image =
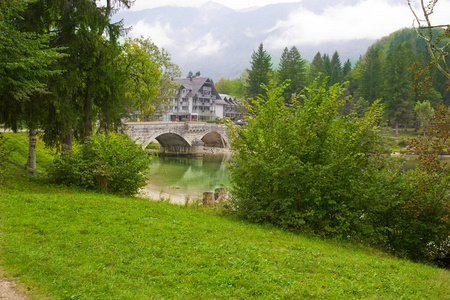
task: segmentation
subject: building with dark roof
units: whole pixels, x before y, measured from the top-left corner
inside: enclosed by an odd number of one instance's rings
[[[188,78],[177,78],[172,81],[180,84],[175,98],[171,99],[169,106],[168,113],[164,118],[165,120],[176,121],[201,121],[214,120],[218,117],[222,118],[224,107],[227,104],[221,98],[215,88],[213,83],[209,78],[199,77],[192,77]]]
[[[243,108],[242,106],[236,98],[233,99],[233,97],[229,95],[225,94],[219,94],[221,98],[225,103],[225,105],[223,109],[223,116],[228,118],[233,121],[242,118],[243,114]]]

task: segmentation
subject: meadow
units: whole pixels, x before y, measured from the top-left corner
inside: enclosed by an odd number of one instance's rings
[[[393,257],[375,249],[342,241],[321,239],[311,235],[288,232],[272,226],[252,224],[208,209],[181,206],[135,197],[122,197],[48,184],[44,178],[33,178],[10,174],[3,179],[0,186],[0,267],[8,279],[15,280],[21,289],[33,299],[450,299],[450,271]]]

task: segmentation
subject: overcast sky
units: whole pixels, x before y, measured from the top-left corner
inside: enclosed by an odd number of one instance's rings
[[[171,6],[198,7],[199,7],[210,0],[137,0],[131,10],[140,10],[144,9],[170,5]],[[269,4],[280,3],[299,2],[299,0],[236,0],[213,0],[216,2],[237,10],[246,9],[254,7],[261,7]]]
[[[305,5],[297,5],[298,9],[294,9],[278,19],[274,18],[265,28],[254,26],[250,23],[242,25],[242,34],[254,40],[253,51],[262,42],[264,47],[277,58],[285,46],[295,45],[304,52],[309,51],[327,51],[331,53],[336,50],[350,52],[346,43],[353,43],[355,51],[360,52],[356,57],[364,54],[367,48],[359,47],[358,40],[362,44],[377,40],[403,28],[412,27],[414,17],[405,0],[303,0]],[[158,47],[163,47],[171,53],[176,63],[182,66],[192,63],[192,56],[201,61],[222,61],[221,56],[230,51],[236,51],[234,36],[218,35],[214,31],[214,26],[205,21],[205,28],[211,28],[209,32],[196,33],[195,37],[190,36],[195,29],[185,26],[178,26],[171,23],[167,20],[154,15],[151,19],[142,18],[143,14],[139,14],[141,19],[128,20],[128,25],[133,27],[128,37],[149,37]],[[247,10],[272,4],[293,2],[302,4],[302,0],[152,0],[137,0],[131,10],[136,11],[164,6],[199,7],[208,2],[215,2],[235,10]],[[450,23],[450,0],[438,0],[432,19],[433,25]],[[239,51],[251,53],[252,49],[239,49]],[[421,0],[412,0],[417,6]],[[229,65],[240,63],[230,60]],[[322,47],[326,44],[330,45],[330,49]],[[104,4],[107,0],[97,0]],[[210,9],[214,5],[209,5],[206,9]],[[205,12],[205,20],[209,16]],[[204,20],[196,20],[197,24]],[[238,59],[248,61],[242,57]],[[430,0],[424,0],[427,4]],[[239,66],[235,68],[245,68]]]
[[[326,42],[346,41],[356,39],[378,39],[399,29],[412,26],[413,16],[407,5],[407,0],[346,0],[335,0],[332,6],[325,6],[322,14],[317,14],[305,9],[300,9],[291,13],[289,19],[279,21],[273,30],[278,29],[280,35],[264,41],[265,46],[273,49],[290,44],[310,44]],[[200,6],[209,1],[205,0],[137,0],[131,10],[140,10],[168,5],[175,6]],[[297,0],[213,0],[218,3],[237,10],[247,9],[276,3],[301,2]],[[450,0],[439,0],[433,18],[433,24],[450,24]],[[162,24],[140,24],[134,27],[136,31],[131,35],[140,35],[140,26],[145,25],[145,31],[151,26],[154,38],[162,42],[171,38]],[[421,0],[412,0],[417,4]]]

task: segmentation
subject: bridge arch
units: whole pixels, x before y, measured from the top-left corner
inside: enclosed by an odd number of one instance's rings
[[[224,137],[219,133],[215,131],[211,131],[211,132],[206,133],[201,139],[207,147],[216,147],[225,148],[228,144]]]
[[[192,143],[188,140],[178,134],[174,133],[166,132],[168,133],[158,133],[144,139],[143,138],[139,138],[137,139],[141,139],[140,144],[143,149],[145,149],[152,141],[156,140],[163,148],[167,146],[174,145],[172,146],[178,145],[184,147],[191,147]]]
[[[164,150],[164,152],[187,153],[189,153],[192,144],[183,137],[175,133],[169,133],[171,132],[168,133],[164,133],[159,135],[155,138],[158,142],[160,144],[160,148]]]

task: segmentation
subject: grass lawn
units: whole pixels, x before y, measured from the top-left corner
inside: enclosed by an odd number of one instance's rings
[[[16,133],[8,132],[0,132],[5,139],[5,146],[9,154],[8,159],[17,163],[24,165],[27,163],[28,153],[28,147],[29,141],[27,132],[20,132]],[[37,170],[41,171],[43,172],[48,165],[52,162],[54,158],[52,154],[57,152],[45,148],[44,142],[38,137],[37,141],[36,154],[36,158]]]
[[[48,185],[39,180],[20,177],[9,177],[0,184],[0,265],[8,277],[17,281],[35,299],[420,299],[450,299],[450,271],[394,258],[373,249],[286,232],[272,227],[251,224],[205,211],[135,198],[113,196]]]

